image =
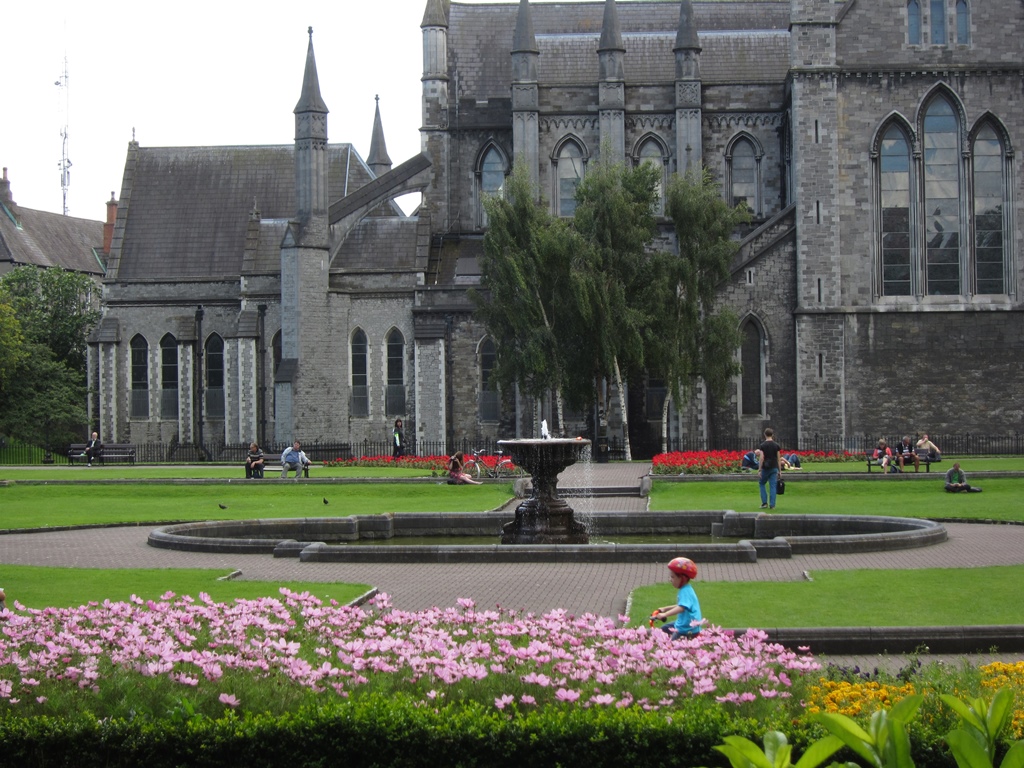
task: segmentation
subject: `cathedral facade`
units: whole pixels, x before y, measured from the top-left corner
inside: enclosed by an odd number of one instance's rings
[[[553,421],[549,403],[533,404],[489,384],[495,348],[473,316],[468,290],[478,284],[487,195],[500,194],[514,163],[524,162],[553,214],[571,216],[575,186],[596,160],[654,164],[664,176],[707,167],[731,203],[745,203],[752,214],[720,299],[739,315],[741,373],[724,398],[703,394],[670,413],[669,435],[712,446],[753,441],[768,424],[792,447],[810,448],[817,440],[922,432],[1000,434],[1017,430],[1024,404],[1024,326],[1021,301],[1024,185],[1014,150],[1024,139],[1024,8],[1018,0],[792,0],[788,2],[617,2],[473,5],[427,0],[421,25],[423,40],[421,154],[392,168],[378,119],[366,161],[347,144],[330,144],[310,37],[292,146],[129,149],[104,290],[104,317],[91,340],[91,411],[107,440],[215,445],[304,439],[357,443],[382,438],[396,417],[419,444],[533,435],[538,415]],[[662,429],[656,371],[629,385],[630,434],[636,444],[655,445]],[[423,192],[420,208],[407,217],[389,201],[413,189]],[[589,414],[575,414],[570,430],[587,430]]]

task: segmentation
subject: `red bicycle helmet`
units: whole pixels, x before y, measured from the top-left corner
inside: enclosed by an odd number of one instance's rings
[[[685,576],[689,579],[694,579],[697,575],[697,565],[691,560],[684,557],[676,557],[668,563],[668,567],[673,573]]]

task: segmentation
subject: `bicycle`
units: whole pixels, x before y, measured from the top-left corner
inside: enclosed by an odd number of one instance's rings
[[[477,479],[483,476],[491,478],[506,479],[523,475],[522,470],[518,467],[507,457],[503,456],[503,451],[499,450],[496,455],[496,460],[493,467],[488,464],[483,453],[479,450],[473,449],[471,458],[465,460],[464,471]]]

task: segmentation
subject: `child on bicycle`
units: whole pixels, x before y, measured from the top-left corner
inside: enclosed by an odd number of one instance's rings
[[[664,625],[661,629],[674,639],[681,638],[692,638],[700,632],[702,617],[699,602],[690,582],[697,574],[697,565],[691,560],[684,557],[675,557],[668,565],[672,585],[678,590],[675,604],[659,608],[652,615],[652,621],[656,619],[663,621],[676,616],[674,623]]]
[[[449,458],[448,467],[450,480],[455,484],[483,484],[473,479],[469,474],[465,472],[465,457],[464,452],[460,451]]]

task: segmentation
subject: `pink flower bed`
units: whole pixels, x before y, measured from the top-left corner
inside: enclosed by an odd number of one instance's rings
[[[281,589],[283,599],[240,600],[230,604],[165,594],[161,600],[93,603],[79,608],[31,610],[17,604],[0,626],[0,703],[12,706],[30,698],[39,701],[41,680],[97,691],[116,667],[147,677],[163,676],[184,687],[205,686],[229,707],[245,706],[224,683],[229,672],[240,672],[257,679],[286,680],[313,690],[354,697],[384,676],[424,702],[438,703],[452,687],[485,681],[481,694],[497,708],[562,704],[663,709],[689,697],[707,696],[733,703],[789,696],[790,675],[820,669],[811,655],[794,653],[767,641],[764,633],[754,630],[739,637],[710,626],[693,639],[672,642],[663,632],[622,626],[613,619],[555,611],[540,616],[495,610],[477,610],[471,600],[460,600],[457,607],[414,612],[394,610],[385,594],[363,608],[323,604],[318,598]]]

